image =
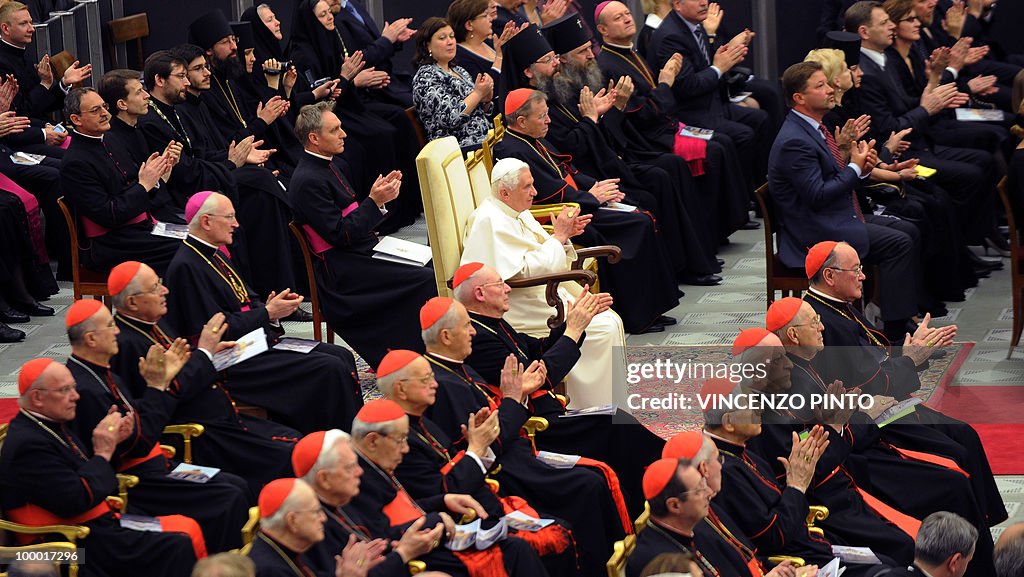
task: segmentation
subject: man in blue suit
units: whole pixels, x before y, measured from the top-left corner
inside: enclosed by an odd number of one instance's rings
[[[782,76],[783,89],[791,108],[774,143],[769,158],[768,181],[778,223],[779,257],[787,267],[802,268],[809,247],[823,240],[842,240],[854,247],[865,264],[876,264],[880,267],[881,311],[887,337],[899,337],[892,342],[902,342],[907,321],[918,313],[918,297],[920,278],[914,226],[894,218],[862,213],[854,190],[879,162],[874,140],[855,142],[846,161],[834,137],[822,124],[821,119],[835,104],[834,91],[827,81],[819,63],[803,61],[788,68]],[[833,270],[835,274],[863,276],[862,266],[851,270]]]

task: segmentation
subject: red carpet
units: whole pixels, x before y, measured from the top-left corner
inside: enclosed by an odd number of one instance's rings
[[[945,414],[972,424],[982,440],[994,474],[1024,474],[1024,456],[1020,451],[1019,441],[1024,431],[1020,409],[1024,400],[1024,387],[1016,386],[969,386],[965,387],[949,387],[935,407]]]

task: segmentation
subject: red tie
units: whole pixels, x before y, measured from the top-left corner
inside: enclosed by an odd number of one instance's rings
[[[834,137],[830,132],[822,123],[818,127],[824,136],[827,146],[841,171],[845,166],[839,147]],[[855,192],[855,190],[851,195],[852,206],[859,221],[866,222]]]

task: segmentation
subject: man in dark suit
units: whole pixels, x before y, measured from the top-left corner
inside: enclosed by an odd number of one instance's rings
[[[703,24],[709,13],[707,0],[673,0],[673,9],[652,36],[647,51],[646,58],[651,67],[660,70],[676,52],[683,56],[681,71],[672,87],[678,104],[678,117],[685,123],[716,130],[716,138],[724,135],[733,141],[741,155],[755,161],[743,164],[749,184],[755,186],[763,182],[769,144],[774,135],[768,113],[762,110],[740,106],[729,102],[722,77],[745,58],[754,33],[747,29],[725,44],[716,43],[716,35],[705,31]]]
[[[893,43],[892,34],[896,27],[880,3],[866,0],[852,5],[846,12],[845,28],[861,37],[861,51],[860,68],[864,73],[859,93],[860,111],[871,115],[871,135],[880,140],[907,128],[913,128],[907,139],[912,143],[906,155],[918,158],[921,164],[939,170],[930,180],[950,193],[955,204],[963,211],[964,217],[960,220],[968,245],[981,245],[988,236],[998,245],[995,227],[995,181],[997,174],[991,154],[980,150],[939,145],[934,142],[930,132],[931,118],[947,108],[954,108],[966,102],[967,95],[958,92],[956,85],[952,83],[926,88],[919,99],[908,95],[896,77],[892,66],[886,66],[889,57],[885,50]]]
[[[861,179],[867,176],[878,162],[873,142],[859,141],[852,146],[849,163],[845,162],[833,135],[821,124],[821,119],[834,105],[834,91],[828,84],[819,63],[804,62],[790,66],[783,75],[783,88],[792,107],[773,145],[769,159],[768,181],[778,220],[780,258],[785,265],[798,268],[803,266],[807,248],[823,240],[842,240],[854,247],[867,263],[879,265],[881,270],[882,314],[888,335],[903,337],[907,320],[918,312],[917,297],[919,284],[918,251],[914,244],[912,226],[896,219],[862,213],[854,192]],[[841,274],[861,275],[861,269],[852,269]]]

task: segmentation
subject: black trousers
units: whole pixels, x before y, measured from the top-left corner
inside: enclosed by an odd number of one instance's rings
[[[913,224],[895,218],[865,214],[865,225],[869,241],[869,252],[862,260],[863,265],[877,265],[879,269],[882,319],[886,321],[897,321],[911,318],[918,313],[920,287],[919,248],[917,244],[919,233]]]
[[[980,245],[986,234],[992,231],[995,225],[995,172],[991,154],[970,148],[958,148],[946,146],[936,146],[931,150],[916,150],[907,152],[907,156],[919,158],[921,164],[939,170],[931,179],[949,193],[957,211],[962,232],[968,245]]]

